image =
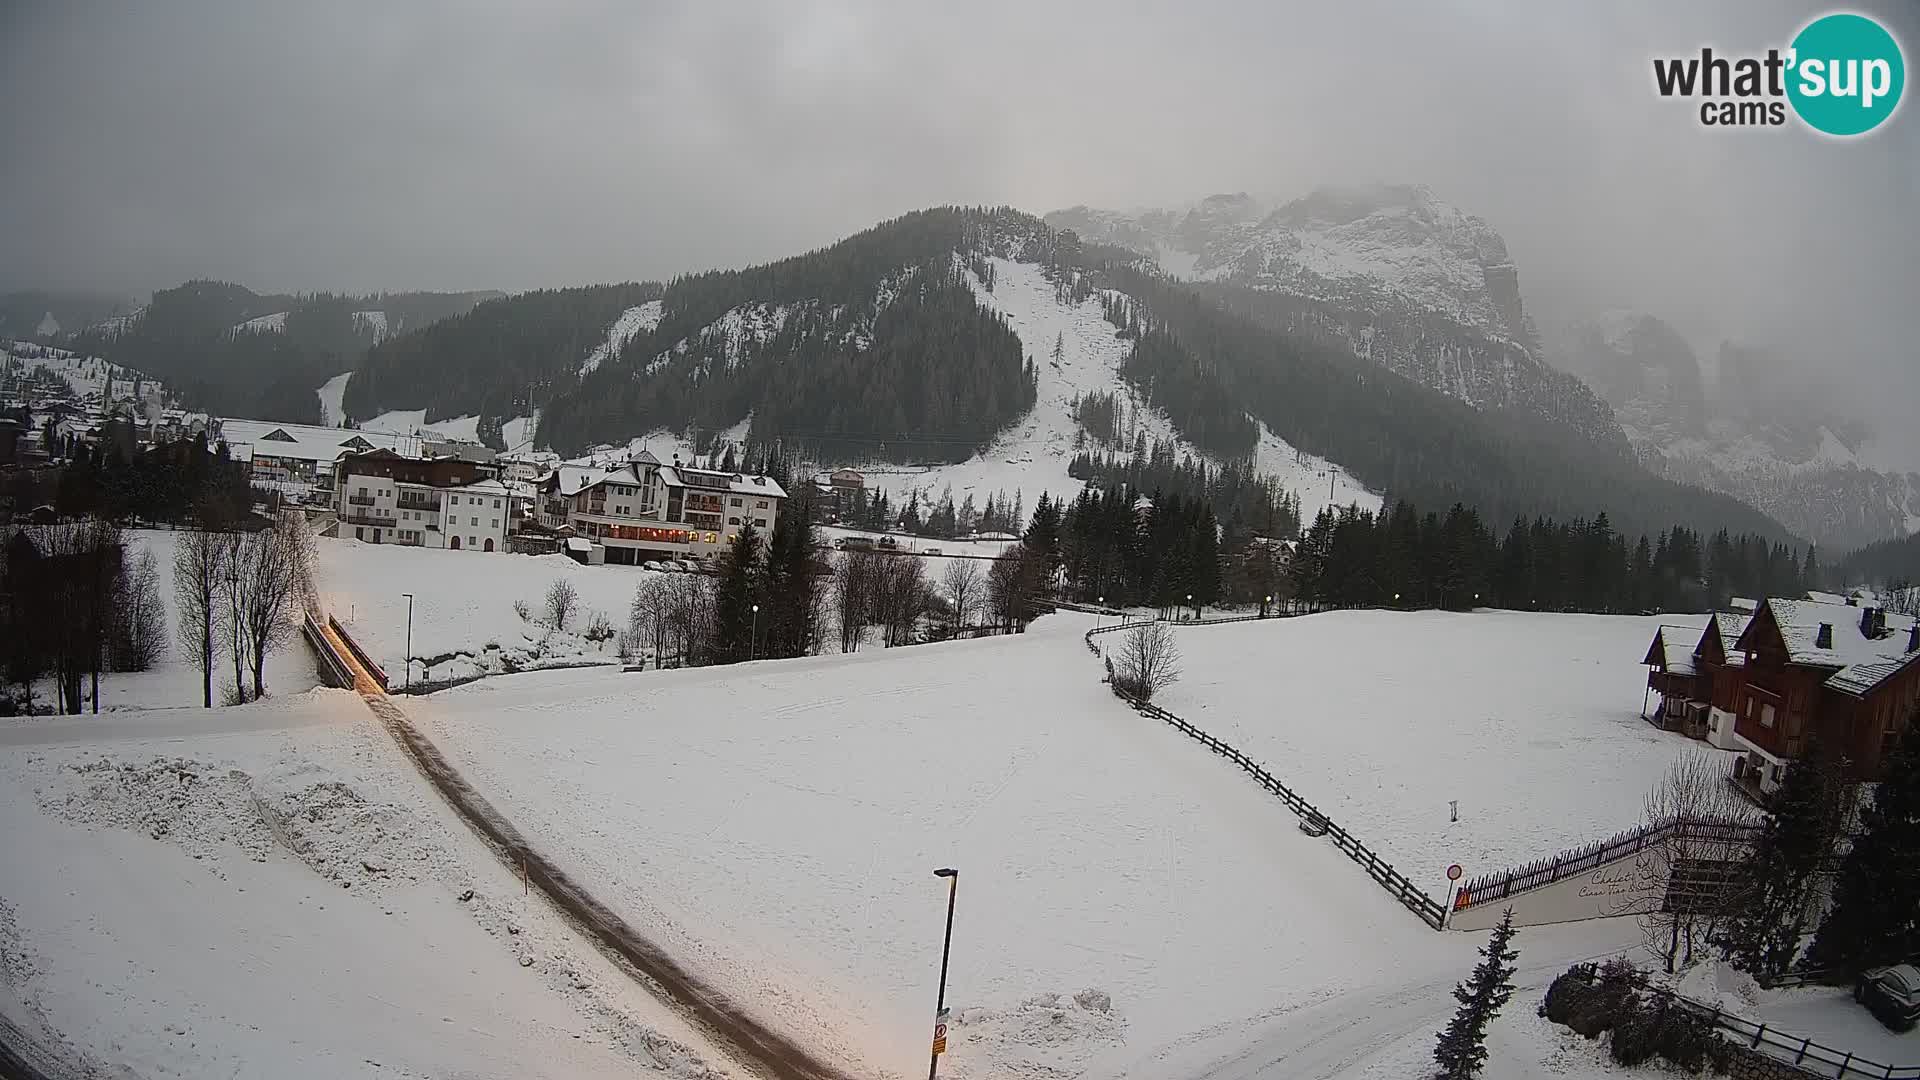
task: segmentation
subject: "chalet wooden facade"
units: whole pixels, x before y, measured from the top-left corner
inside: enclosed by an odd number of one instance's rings
[[[1716,613],[1703,630],[1667,625],[1659,627],[1643,661],[1649,668],[1648,689],[1660,699],[1647,718],[1658,725],[1743,754],[1734,771],[1737,783],[1759,797],[1776,791],[1788,765],[1804,754],[1815,736],[1844,758],[1851,776],[1877,781],[1900,730],[1920,705],[1920,627],[1915,620],[1837,597],[1819,600],[1767,600],[1753,613]]]
[[[1658,726],[1683,733],[1723,749],[1735,749],[1735,701],[1746,656],[1732,647],[1751,619],[1746,613],[1713,613],[1704,629],[1667,625],[1660,626],[1643,663],[1650,667],[1648,689],[1661,697],[1647,718]]]
[[[1766,600],[1735,644],[1747,657],[1733,700],[1738,744],[1746,753],[1736,777],[1764,794],[1776,789],[1789,763],[1804,754],[1815,737],[1844,758],[1850,776],[1877,781],[1901,728],[1920,703],[1920,623],[1875,607],[1819,600]]]

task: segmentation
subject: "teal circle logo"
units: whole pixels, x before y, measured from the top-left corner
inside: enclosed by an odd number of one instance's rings
[[[1803,28],[1793,40],[1787,95],[1797,115],[1812,128],[1832,136],[1853,136],[1869,132],[1889,118],[1898,107],[1904,87],[1904,59],[1897,41],[1877,22],[1859,14],[1837,13],[1820,17]]]

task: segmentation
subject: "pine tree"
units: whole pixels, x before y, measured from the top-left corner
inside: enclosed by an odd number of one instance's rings
[[[1433,1057],[1440,1067],[1439,1080],[1468,1080],[1477,1074],[1487,1058],[1485,1043],[1487,1027],[1514,993],[1513,976],[1516,970],[1517,951],[1508,947],[1515,934],[1512,908],[1504,913],[1501,923],[1493,929],[1489,942],[1480,952],[1483,959],[1475,968],[1469,980],[1456,986],[1454,996],[1460,1005],[1449,1027],[1439,1034]]]
[[[1886,764],[1886,773],[1869,806],[1860,814],[1860,829],[1839,871],[1832,906],[1809,948],[1806,963],[1811,968],[1836,968],[1852,973],[1872,966],[1899,962],[1920,953],[1920,709],[1915,709]]]
[[[757,530],[749,523],[733,539],[721,561],[715,604],[714,648],[717,662],[725,663],[748,659],[753,650],[754,616],[753,605],[761,600],[761,545]]]
[[[1843,816],[1846,784],[1840,773],[1840,762],[1827,752],[1820,738],[1812,737],[1802,758],[1790,765],[1772,803],[1772,813],[1761,835],[1735,872],[1731,915],[1718,937],[1722,954],[1737,967],[1757,977],[1777,975],[1789,969],[1798,954],[1813,902],[1813,884],[1821,863],[1831,855]]]

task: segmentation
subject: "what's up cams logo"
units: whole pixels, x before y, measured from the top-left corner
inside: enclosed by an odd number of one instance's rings
[[[1884,124],[1897,110],[1904,88],[1904,57],[1897,39],[1875,20],[1851,12],[1820,16],[1799,30],[1786,49],[1768,49],[1764,56],[1721,56],[1708,46],[1694,56],[1653,59],[1654,86],[1662,98],[1697,99],[1699,123],[1711,127],[1781,126],[1787,122],[1788,108],[1809,128],[1830,136],[1847,137],[1867,134]]]

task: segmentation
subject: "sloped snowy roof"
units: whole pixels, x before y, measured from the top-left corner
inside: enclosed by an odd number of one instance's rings
[[[1862,630],[1863,613],[1873,609],[1838,602],[1768,599],[1765,605],[1779,629],[1791,663],[1836,669],[1825,684],[1843,692],[1861,695],[1919,656],[1907,649],[1915,622],[1914,618],[1885,613],[1885,634],[1870,638]],[[1831,627],[1828,646],[1818,644],[1822,624]]]
[[[727,474],[706,470],[697,470],[687,467],[662,466],[659,471],[664,481],[671,486],[706,488],[717,490],[727,490],[734,494],[751,495],[762,497],[785,498],[788,494],[777,481],[765,476],[741,474]],[[688,483],[688,475],[709,477],[722,481],[717,489],[706,484]]]
[[[1843,595],[1819,591],[1809,590],[1805,597],[1807,601],[1824,604],[1836,604],[1845,605],[1847,598]]]
[[[1663,625],[1657,629],[1653,648],[1649,652],[1649,663],[1658,658],[1662,670],[1671,674],[1692,675],[1696,673],[1693,654],[1694,648],[1700,633],[1689,626]]]
[[[1721,641],[1721,648],[1727,664],[1731,666],[1744,666],[1745,655],[1736,649],[1739,640],[1752,620],[1751,614],[1727,613],[1716,613],[1712,624],[1718,628]]]
[[[237,458],[244,446],[248,459],[256,453],[285,458],[331,463],[342,453],[367,446],[412,455],[417,453],[421,442],[418,437],[312,425],[290,424],[234,418],[219,418],[219,437],[227,442]]]

